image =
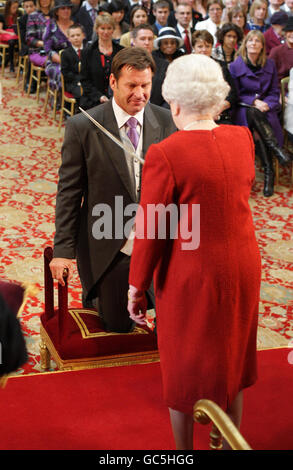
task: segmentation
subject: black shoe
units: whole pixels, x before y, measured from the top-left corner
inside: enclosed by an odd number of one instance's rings
[[[265,169],[264,180],[264,186],[263,193],[265,197],[269,197],[273,195],[274,193],[274,174],[273,172],[269,170],[267,172]]]

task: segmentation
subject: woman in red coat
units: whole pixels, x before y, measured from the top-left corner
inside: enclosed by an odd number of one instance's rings
[[[213,119],[230,89],[223,78],[220,66],[213,60],[203,55],[191,54],[177,59],[169,65],[163,88],[163,96],[170,105],[174,121],[179,131],[160,143],[150,147],[143,170],[141,200],[136,219],[136,234],[130,269],[128,306],[130,317],[140,324],[145,324],[146,308],[145,292],[154,277],[158,339],[163,383],[164,398],[169,409],[172,427],[177,449],[193,449],[193,406],[200,399],[210,399],[222,407],[239,427],[242,407],[242,390],[255,382],[257,377],[256,356],[256,344],[260,280],[260,257],[255,235],[252,217],[248,201],[254,177],[254,146],[250,131],[244,127],[216,124]]]

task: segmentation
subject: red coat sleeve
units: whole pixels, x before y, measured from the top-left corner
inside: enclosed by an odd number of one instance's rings
[[[161,145],[157,144],[150,147],[147,153],[142,176],[142,190],[140,202],[136,217],[136,233],[130,267],[129,284],[134,286],[142,290],[148,289],[152,281],[153,273],[161,258],[168,238],[169,222],[168,210],[174,208],[175,185],[175,181],[172,169],[167,158],[162,149]],[[167,211],[164,209],[169,206]]]

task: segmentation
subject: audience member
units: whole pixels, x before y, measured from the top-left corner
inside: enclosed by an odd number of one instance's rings
[[[193,30],[192,29],[192,7],[187,3],[181,3],[176,7],[175,12],[175,17],[177,21],[175,29],[178,36],[182,38],[184,42],[184,49],[185,53],[190,54],[192,51],[192,44],[191,39]]]
[[[153,9],[153,14],[155,18],[155,21],[153,25],[152,25],[154,33],[157,37],[162,28],[164,28],[168,26],[168,20],[170,13],[170,6],[168,1],[166,0],[159,0],[154,4]]]
[[[130,24],[129,31],[123,34],[120,39],[120,45],[126,47],[130,47],[131,45],[131,31],[136,27],[141,24],[147,24],[148,22],[148,15],[147,10],[143,7],[139,5],[135,5],[132,9],[130,13]]]
[[[248,18],[247,26],[248,30],[257,30],[262,32],[263,34],[269,27],[269,26],[265,21],[268,15],[268,5],[266,1],[267,0],[253,0],[252,4],[249,10],[249,20]]]
[[[156,65],[156,69],[152,81],[152,89],[150,99],[150,103],[160,106],[168,107],[162,96],[162,86],[166,73],[168,65],[168,61],[157,56],[153,56]],[[140,47],[147,50],[151,55],[154,47],[154,33],[151,25],[147,24],[144,25],[142,24],[133,29],[131,32],[132,43],[134,47]]]
[[[284,0],[268,0],[268,15],[266,21],[270,26],[271,24],[271,18],[274,14],[275,13],[281,11],[281,7],[284,2]]]
[[[64,79],[64,83],[65,91],[71,94],[76,100],[78,106],[82,94],[81,81],[81,64],[82,56],[84,52],[85,33],[82,25],[76,24],[72,24],[68,29],[68,39],[72,45],[65,49],[64,49],[61,55],[61,71]]]
[[[18,37],[16,33],[16,25],[17,19],[20,14],[18,10],[19,6],[18,0],[7,0],[5,4],[4,13],[3,15],[0,15],[0,42],[8,45],[8,51],[10,68],[10,72],[14,72],[14,53],[15,49],[18,44]]]
[[[223,0],[224,7],[221,20],[222,24],[228,23],[229,21],[228,15],[231,10],[236,6],[238,5],[238,0]]]
[[[288,134],[289,141],[290,140],[293,144],[293,67],[290,71],[288,89],[288,93],[284,116],[284,127]]]
[[[285,11],[288,15],[288,16],[292,16],[293,14],[293,0],[285,0],[285,1],[281,7],[281,9]]]
[[[177,22],[177,20],[175,16],[176,8],[181,4],[189,4],[192,10],[192,20],[190,24],[191,30],[194,30],[195,26],[196,25],[198,21],[202,21],[203,19],[203,15],[198,11],[194,8],[194,1],[192,0],[176,0],[172,3],[174,3],[174,8],[170,13],[168,20],[168,25],[172,27],[176,28]]]
[[[271,26],[264,34],[266,49],[266,53],[268,56],[273,48],[278,46],[283,43],[284,43],[284,39],[283,30],[287,22],[289,16],[285,12],[280,10],[272,15],[271,20]]]
[[[44,48],[44,44],[43,37],[47,26],[50,20],[50,12],[55,0],[37,0],[37,11],[36,11],[29,15],[27,22],[26,41],[29,47],[29,58],[30,62],[37,66],[44,67],[47,60],[47,55]],[[33,81],[31,86],[35,88],[35,81]]]
[[[221,27],[222,23],[223,4],[222,4],[221,0],[208,0],[207,5],[207,9],[209,17],[207,20],[202,21],[198,23],[195,28],[197,30],[205,30],[209,31],[212,35],[214,39],[214,47],[217,41],[216,34],[218,30]]]
[[[285,43],[273,48],[270,53],[269,57],[274,60],[277,69],[278,77],[279,82],[284,78],[288,76],[291,68],[293,67],[293,17],[289,17],[288,21],[283,29],[283,31],[285,38]]]
[[[236,7],[232,8],[232,9],[228,14],[228,18],[229,22],[234,24],[238,26],[242,31],[245,36],[249,31],[246,24],[247,22],[247,16],[245,11],[242,6],[238,5]]]
[[[34,12],[35,12],[36,8],[36,0],[24,0],[22,4],[25,13],[18,18],[19,29],[20,33],[21,43],[21,49],[19,53],[21,56],[28,55],[29,49],[26,39],[26,35],[27,25],[28,16]]]
[[[235,61],[230,64],[230,72],[237,89],[239,100],[235,115],[235,124],[248,126],[254,134],[256,141],[256,151],[261,160],[264,170],[264,194],[267,198],[272,195],[274,190],[274,182],[273,155],[276,156],[281,164],[287,164],[290,160],[287,154],[282,150],[283,140],[283,133],[279,118],[280,108],[280,91],[278,83],[277,71],[273,60],[267,58],[265,51],[265,42],[263,34],[259,31],[255,30],[249,32],[245,38],[239,51],[239,55]]]
[[[124,3],[120,0],[111,0],[111,1],[108,5],[108,11],[112,16],[114,18],[115,24],[115,28],[112,36],[113,40],[119,42],[123,34],[129,31],[129,25],[125,20],[124,22],[125,12],[125,8],[126,10]]]
[[[85,0],[80,8],[78,13],[75,17],[75,21],[82,25],[85,31],[87,41],[91,41],[93,32],[93,28],[95,23],[96,18],[99,13],[99,0]]]
[[[87,109],[105,102],[109,100],[111,93],[109,86],[109,81],[111,66],[113,58],[123,47],[115,42],[112,37],[115,26],[115,19],[110,15],[105,13],[98,16],[95,22],[94,29],[97,35],[98,39],[87,47],[82,57],[81,72],[81,83],[83,91],[80,102],[82,108]]]
[[[46,28],[43,39],[44,41],[44,48],[48,58],[45,65],[45,72],[49,79],[49,85],[52,90],[57,90],[61,89],[61,64],[60,51],[70,46],[70,43],[68,37],[68,29],[73,23],[71,16],[73,5],[70,0],[55,0],[55,4],[53,8],[53,16]]]
[[[154,50],[152,54],[154,58],[158,57],[166,60],[169,62],[171,62],[178,57],[185,53],[179,49],[184,45],[183,39],[179,37],[176,33],[175,29],[168,26],[169,27],[162,28],[159,33],[158,37],[154,40]]]
[[[243,37],[243,33],[241,29],[236,25],[232,23],[227,23],[222,26],[216,34],[217,40],[217,45],[214,49],[213,54],[213,58],[225,62],[227,66],[231,62],[235,59],[236,51],[238,46],[242,41]]]
[[[193,53],[205,55],[214,59],[220,64],[225,81],[229,84],[230,89],[228,94],[226,98],[223,102],[221,108],[219,109],[216,117],[214,117],[218,124],[233,124],[232,120],[232,116],[231,112],[237,102],[237,92],[233,81],[228,68],[227,64],[223,61],[216,59],[212,57],[212,53],[214,41],[213,36],[206,30],[199,31],[195,31],[192,36]]]

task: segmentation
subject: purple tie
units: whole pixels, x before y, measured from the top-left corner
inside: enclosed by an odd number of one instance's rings
[[[139,135],[136,128],[138,123],[137,119],[133,117],[132,117],[128,119],[127,124],[129,127],[127,134],[132,144],[136,151],[139,140]]]

